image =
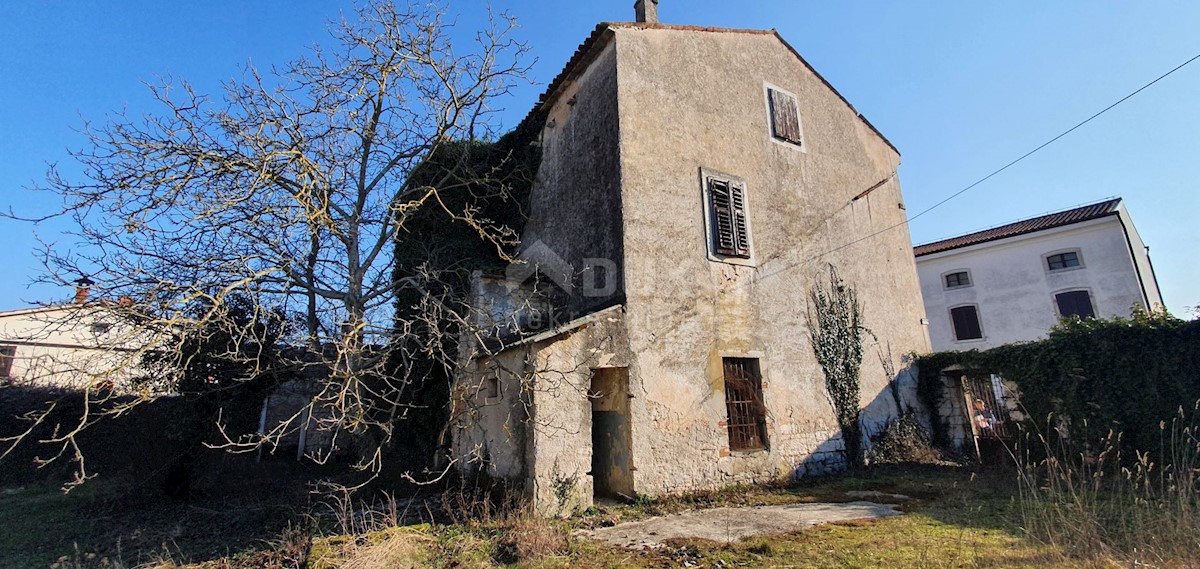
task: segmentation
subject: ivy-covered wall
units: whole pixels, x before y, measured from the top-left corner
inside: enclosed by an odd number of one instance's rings
[[[1152,451],[1159,449],[1160,421],[1171,422],[1180,407],[1189,412],[1200,398],[1200,320],[1185,321],[1163,313],[1136,312],[1132,317],[1107,320],[1063,321],[1045,340],[1002,346],[984,351],[944,352],[919,357],[921,394],[930,409],[938,409],[947,393],[938,379],[944,369],[956,365],[968,370],[997,373],[1019,387],[1021,404],[1028,414],[1026,428],[1045,433],[1048,425],[1069,427],[1070,437],[1076,441],[1094,441],[1112,431],[1124,433],[1124,448]],[[944,442],[947,433],[935,432],[935,439]]]
[[[535,113],[497,141],[457,141],[449,144],[412,174],[411,185],[437,188],[438,199],[430,199],[409,210],[395,240],[394,267],[396,326],[388,372],[393,385],[402,385],[396,405],[406,410],[396,419],[402,436],[396,439],[397,458],[401,466],[412,471],[430,466],[439,450],[444,447],[453,360],[459,332],[450,311],[463,311],[473,270],[501,270],[516,251],[528,216],[530,194],[541,159],[540,135],[545,118]],[[495,238],[484,238],[480,226]]]

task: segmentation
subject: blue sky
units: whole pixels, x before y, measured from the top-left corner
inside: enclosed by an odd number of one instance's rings
[[[1200,52],[1200,3],[1087,1],[1025,2],[848,2],[661,0],[660,17],[664,23],[776,29],[899,148],[903,156],[900,178],[910,214],[920,212]],[[106,114],[124,109],[133,116],[149,110],[144,82],[167,74],[189,80],[201,91],[216,92],[221,80],[236,76],[248,61],[262,68],[287,62],[324,37],[325,21],[350,8],[350,2],[288,1],[125,2],[17,0],[0,4],[0,207],[30,216],[53,210],[54,196],[27,191],[53,161],[72,173],[66,149],[80,147],[83,119],[104,122]],[[1177,315],[1200,303],[1200,266],[1192,249],[1200,234],[1200,201],[1195,168],[1200,159],[1200,64],[1199,60],[1036,155],[914,222],[910,230],[917,244],[1117,195],[1122,196],[1152,254],[1166,303]],[[523,26],[519,33],[537,57],[530,84],[503,102],[505,123],[515,125],[597,22],[632,20],[632,0],[530,1],[492,4],[515,15]],[[0,218],[0,310],[66,297],[70,291],[42,285],[28,286],[38,270],[34,235],[69,246],[57,222],[37,227]],[[464,33],[482,21],[487,4],[462,0],[449,5]]]

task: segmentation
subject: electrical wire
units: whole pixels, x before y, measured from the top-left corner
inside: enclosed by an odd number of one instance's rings
[[[906,225],[963,194],[1029,157],[1109,111],[1186,66],[1200,58],[1200,53],[1189,59],[1087,118],[1024,154],[965,187],[955,192],[938,202],[901,222],[806,259],[801,262],[808,262],[851,246],[902,226]],[[766,278],[794,265],[790,265],[761,278]]]

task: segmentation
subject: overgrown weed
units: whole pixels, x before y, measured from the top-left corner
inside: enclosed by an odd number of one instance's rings
[[[1122,448],[1123,434],[1111,432],[1094,448],[1070,440],[1061,421],[1055,435],[1038,435],[1035,443],[1047,458],[1037,461],[1026,460],[1021,470],[1019,498],[1023,528],[1029,535],[1075,558],[1110,560],[1125,566],[1200,567],[1200,437],[1200,401],[1189,416],[1181,407],[1174,420],[1158,424],[1160,447],[1156,453],[1135,449],[1131,455]]]

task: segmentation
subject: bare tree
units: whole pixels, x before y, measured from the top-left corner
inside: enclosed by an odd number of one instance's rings
[[[85,170],[79,180],[52,171],[43,189],[62,195],[65,207],[59,214],[76,220],[78,242],[70,251],[48,246],[44,254],[48,281],[68,282],[82,273],[96,279],[93,296],[133,298],[146,330],[202,329],[206,320],[219,316],[225,297],[235,294],[261,305],[301,315],[303,337],[292,338],[326,369],[328,380],[318,397],[332,412],[326,426],[358,434],[374,429],[386,439],[402,385],[384,374],[385,362],[406,359],[387,350],[397,345],[429,350],[445,330],[436,324],[447,309],[438,289],[420,298],[428,309],[411,312],[408,321],[393,322],[392,304],[397,288],[429,289],[442,275],[428,266],[397,274],[392,256],[395,239],[429,242],[436,236],[411,233],[408,223],[418,211],[440,210],[448,223],[460,224],[503,257],[516,242],[517,232],[501,220],[487,219],[472,201],[449,199],[453,193],[487,186],[503,198],[507,183],[496,168],[479,168],[463,141],[493,140],[497,135],[494,102],[526,77],[525,46],[510,37],[516,22],[506,16],[493,16],[468,49],[456,44],[441,6],[424,1],[397,5],[388,0],[370,0],[354,14],[330,24],[331,44],[276,70],[246,69],[242,78],[225,83],[220,98],[198,93],[188,82],[167,79],[150,87],[160,110],[140,117],[120,115],[102,125],[86,124],[87,147],[72,154]],[[430,335],[422,342],[393,342],[396,333]],[[365,453],[363,464],[378,467],[379,454]],[[379,414],[377,400],[391,401],[391,408]],[[147,350],[172,351],[169,345],[152,345]],[[196,313],[196,301],[213,309]]]

